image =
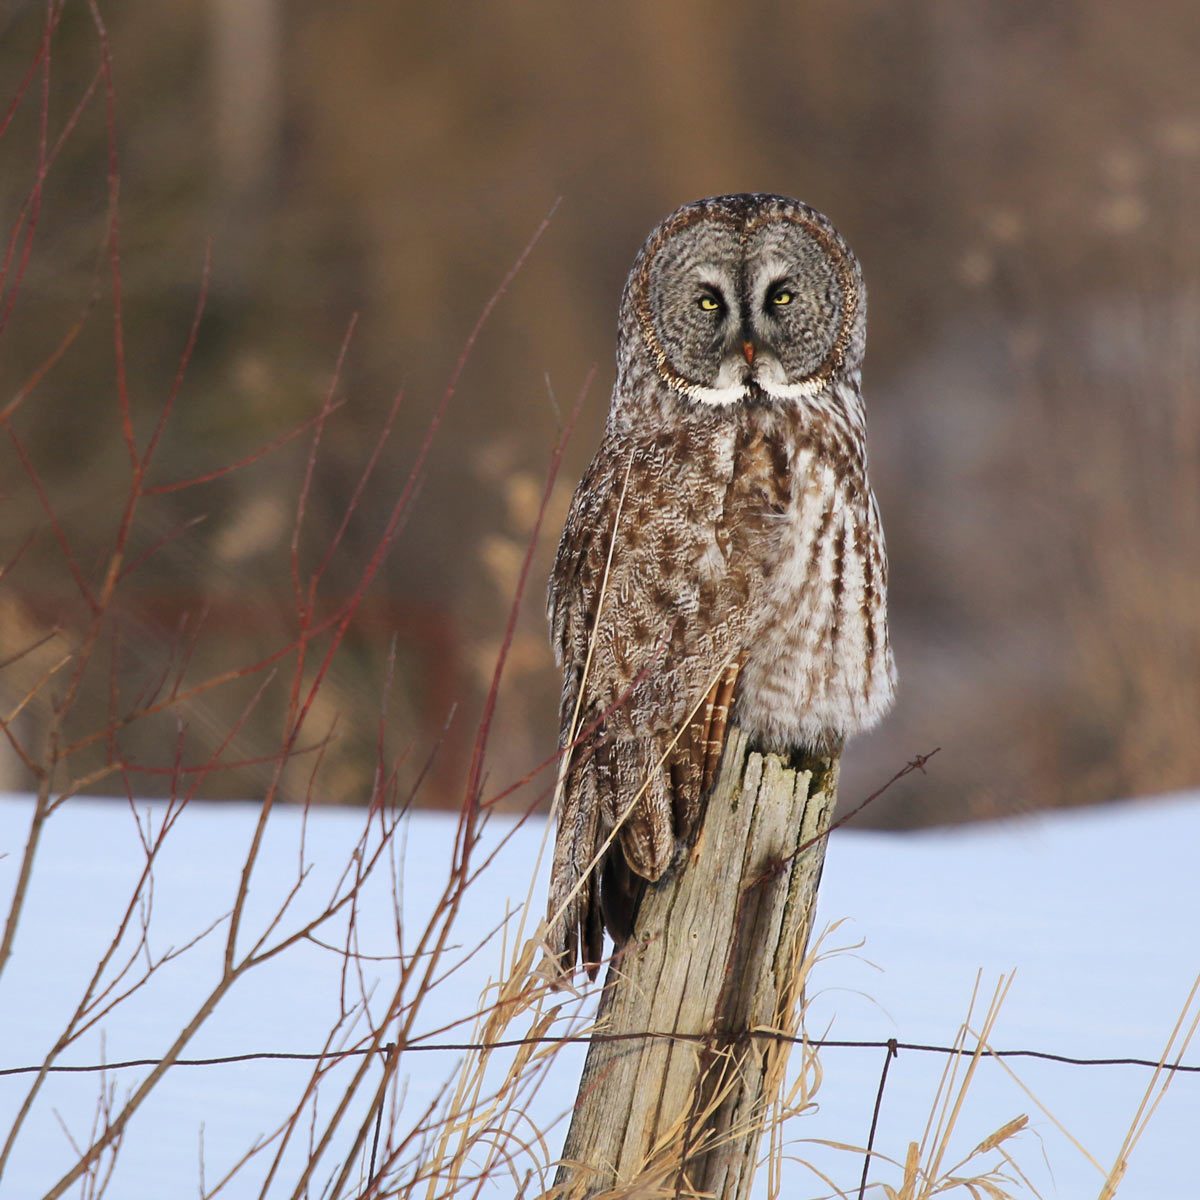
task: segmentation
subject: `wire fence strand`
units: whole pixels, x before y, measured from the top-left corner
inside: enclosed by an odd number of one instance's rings
[[[636,1031],[617,1034],[565,1034],[494,1040],[445,1043],[412,1042],[401,1047],[401,1053],[464,1053],[515,1049],[532,1046],[586,1044],[650,1039],[703,1043],[707,1035],[664,1031]],[[1085,1067],[1143,1067],[1181,1074],[1200,1074],[1200,1064],[1175,1064],[1142,1057],[1083,1057],[1036,1049],[981,1049],[980,1058],[1024,1058]],[[963,1053],[961,1047],[893,1040],[810,1039],[769,1030],[754,1030],[730,1040],[754,1039],[807,1045],[815,1049],[901,1050],[910,1052],[952,1055]],[[175,1059],[171,1067],[208,1067],[260,1061],[309,1062],[332,1062],[379,1053],[377,1049],[364,1047],[332,1052],[258,1051],[226,1055]],[[163,1061],[152,1056],[99,1063],[79,1064],[40,1064],[0,1068],[0,1078],[44,1072],[54,1074],[81,1074],[156,1067]]]

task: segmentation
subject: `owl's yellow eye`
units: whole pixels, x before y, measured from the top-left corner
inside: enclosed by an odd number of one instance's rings
[[[793,299],[793,293],[786,289],[782,289],[773,295],[772,299],[772,303],[779,306],[790,304]]]
[[[720,304],[713,296],[706,294],[702,294],[698,300],[699,307],[704,311],[709,312],[714,312],[720,310]]]

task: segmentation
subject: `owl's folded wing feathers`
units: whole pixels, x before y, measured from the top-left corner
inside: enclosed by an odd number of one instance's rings
[[[560,544],[548,597],[554,650],[564,672],[560,743],[568,757],[558,800],[558,825],[549,897],[549,949],[564,971],[572,970],[580,950],[592,976],[600,959],[605,925],[619,942],[629,932],[642,880],[658,880],[693,833],[703,795],[717,768],[756,572],[746,570],[745,554],[732,569],[731,542],[748,531],[730,502],[734,493],[719,471],[695,472],[695,464],[659,441],[634,447],[610,436],[604,443],[576,492]],[[618,827],[619,848],[603,849]]]

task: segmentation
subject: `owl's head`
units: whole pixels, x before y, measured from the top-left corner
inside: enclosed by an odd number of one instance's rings
[[[703,405],[722,406],[744,402],[787,402],[817,395],[834,380],[861,365],[865,339],[866,296],[859,263],[826,217],[795,199],[765,194],[741,194],[704,199],[678,209],[651,233],[631,270],[622,303],[622,374],[647,355],[653,368],[671,390]]]

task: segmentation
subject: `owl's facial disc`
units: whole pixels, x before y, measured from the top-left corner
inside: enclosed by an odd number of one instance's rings
[[[815,229],[795,220],[772,220],[750,229],[745,246],[745,288],[747,321],[753,337],[768,352],[756,357],[755,383],[768,395],[784,400],[814,393],[840,367],[857,298],[853,270],[836,248]]]
[[[719,388],[744,387],[744,371],[731,362],[729,350],[736,343],[741,321],[739,264],[741,256],[739,231],[734,224],[706,221],[689,224],[669,237],[650,263],[645,295],[648,311],[644,314],[643,327],[651,332],[653,352],[666,379],[678,388]]]
[[[818,393],[842,366],[859,295],[856,271],[826,230],[799,217],[770,212],[748,221],[718,219],[694,220],[666,233],[650,262],[643,297],[643,335],[665,381],[694,400],[716,406],[751,400],[795,400]]]

